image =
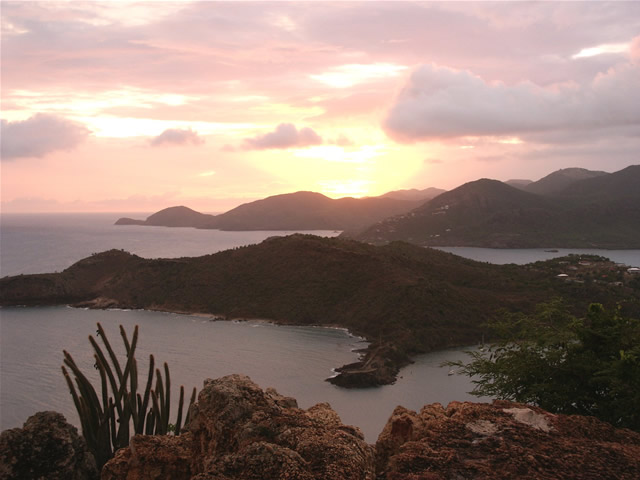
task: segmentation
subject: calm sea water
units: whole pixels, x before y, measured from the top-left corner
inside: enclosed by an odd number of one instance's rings
[[[130,333],[136,323],[140,326],[139,361],[143,372],[145,358],[152,352],[158,362],[169,362],[173,383],[200,387],[204,379],[234,373],[245,373],[264,388],[272,386],[283,394],[296,397],[303,408],[319,402],[330,402],[345,423],[359,426],[371,443],[375,440],[396,405],[417,409],[427,403],[477,399],[466,393],[473,387],[468,377],[448,376],[448,369],[439,367],[443,361],[465,358],[461,350],[451,350],[423,356],[401,371],[401,376],[394,385],[362,390],[341,389],[323,381],[333,373],[330,369],[357,360],[353,350],[365,346],[361,341],[340,330],[319,328],[274,326],[263,322],[211,322],[204,318],[143,311],[94,311],[58,307],[54,308],[0,308],[0,429],[18,427],[34,412],[46,409],[62,411],[72,423],[79,424],[60,369],[63,348],[70,351],[78,363],[84,362],[87,374],[93,370],[92,354],[87,337],[95,332],[95,323],[101,321],[113,343],[118,343],[118,325],[122,324]],[[2,215],[0,222],[0,273],[6,275],[60,271],[92,253],[114,248],[121,249],[149,258],[203,255],[238,246],[257,243],[270,236],[294,232],[223,232],[212,230],[112,225],[121,214]],[[572,252],[595,253],[629,265],[640,265],[640,251],[562,250],[555,254],[541,250],[509,250],[444,248],[456,254],[494,263],[524,263]],[[337,235],[332,231],[311,232],[327,236]]]
[[[616,250],[594,249],[553,249],[554,251],[550,251],[547,249],[499,249],[468,247],[438,247],[438,249],[478,261],[496,264],[525,264],[573,254],[596,255],[608,258],[612,261],[630,266],[640,266],[640,250]]]
[[[82,258],[110,249],[121,249],[146,258],[167,258],[200,256],[239,246],[259,243],[270,236],[291,234],[295,232],[271,231],[239,232],[227,232],[216,230],[139,226],[114,226],[114,222],[125,214],[117,213],[101,213],[97,214],[3,214],[0,218],[0,275],[7,275],[54,272],[63,270]],[[328,231],[306,232],[322,236],[335,236],[340,232]],[[148,214],[126,214],[138,218],[145,218]]]
[[[131,337],[135,324],[139,325],[139,342],[137,352],[141,383],[145,379],[148,355],[153,352],[157,366],[166,361],[170,367],[174,394],[182,383],[189,393],[192,387],[201,388],[203,380],[234,373],[248,374],[261,388],[274,387],[282,394],[295,397],[302,408],[321,402],[329,402],[345,423],[360,426],[369,442],[374,442],[394,408],[399,404],[415,410],[428,403],[476,399],[467,393],[471,386],[468,378],[448,374],[448,369],[439,367],[443,361],[464,358],[462,351],[450,350],[417,358],[415,363],[402,370],[401,376],[394,385],[360,390],[346,390],[323,381],[332,375],[332,368],[358,360],[353,350],[367,346],[362,340],[337,329],[307,327],[277,326],[262,322],[213,322],[201,317],[144,311],[100,310],[86,310],[63,307],[5,308],[0,310],[0,426],[1,430],[19,426],[36,411],[53,410],[61,412],[75,425],[80,425],[61,371],[63,348],[70,352],[79,366],[98,386],[92,351],[87,336],[95,334],[97,321],[102,324],[112,344],[122,352],[118,326],[123,325]],[[172,404],[178,405],[175,394]]]

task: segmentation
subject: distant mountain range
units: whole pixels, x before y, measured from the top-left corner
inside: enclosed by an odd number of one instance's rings
[[[382,244],[395,240],[402,240],[421,245],[440,246],[470,246],[504,248],[563,247],[640,248],[640,164],[610,174],[579,169],[561,170],[520,189],[495,180],[483,179],[468,183],[440,195],[408,213],[389,218],[377,223],[353,238],[369,243]]]
[[[442,189],[431,187],[422,190],[416,189],[409,189],[393,191],[387,193],[380,196],[383,198],[393,198],[401,200],[420,201],[425,202],[423,201],[429,200],[447,191]]]
[[[408,212],[439,193],[438,189],[433,189],[432,195],[423,191],[412,198],[408,195],[391,193],[380,197],[331,199],[319,193],[309,192],[300,192],[278,195],[241,205],[225,213],[218,215],[203,214],[183,206],[167,208],[150,216],[145,220],[122,218],[117,221],[115,225],[138,225],[203,228],[236,231],[267,230],[358,230],[391,216]]]
[[[535,182],[528,183],[520,188],[526,191],[542,195],[547,195],[560,194],[569,186],[581,180],[609,175],[602,171],[592,171],[581,168],[566,168],[554,172]]]
[[[378,197],[332,199],[315,192],[299,192],[274,196],[241,205],[221,215],[204,214],[182,206],[164,209],[143,220],[120,218],[115,225],[137,225],[199,228],[238,231],[261,230],[340,230],[346,236],[369,243],[382,244],[395,240],[401,240],[420,245],[443,246],[470,246],[504,248],[565,247],[640,248],[640,165],[635,165],[613,173],[574,168],[561,169],[537,181],[511,180],[507,182],[485,179],[470,182],[450,191],[434,188],[391,191]]]

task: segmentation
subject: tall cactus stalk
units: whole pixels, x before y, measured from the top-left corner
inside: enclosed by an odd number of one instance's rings
[[[140,434],[166,434],[170,431],[171,383],[168,364],[164,362],[164,380],[160,369],[154,369],[155,362],[152,354],[149,358],[149,369],[143,393],[138,392],[138,372],[135,354],[138,338],[138,326],[136,325],[130,342],[124,329],[121,325],[120,332],[126,351],[126,361],[123,369],[102,327],[98,322],[97,332],[107,352],[107,358],[98,342],[90,335],[89,340],[94,350],[95,367],[100,374],[100,396],[67,351],[63,351],[64,357],[62,371],[80,419],[83,435],[100,468],[110,459],[119,448],[128,446],[131,433]],[[175,433],[177,436],[181,432],[184,401],[184,387],[181,385]],[[195,402],[195,387],[187,411],[185,426],[188,422],[190,406]],[[156,383],[153,389],[154,371]]]

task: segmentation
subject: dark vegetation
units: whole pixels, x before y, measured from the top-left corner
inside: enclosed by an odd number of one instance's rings
[[[200,213],[183,206],[167,208],[150,216],[145,220],[122,218],[117,221],[115,225],[138,225],[205,228],[235,231],[258,230],[359,230],[387,217],[407,212],[439,193],[438,189],[422,192],[414,192],[414,195],[397,192],[398,199],[391,191],[391,196],[364,198],[359,199],[351,198],[332,199],[318,193],[310,192],[299,192],[273,196],[260,200],[241,205],[225,213],[218,215],[209,215]]]
[[[540,305],[533,314],[513,313],[506,312],[490,324],[500,341],[486,350],[470,352],[472,361],[466,365],[460,362],[449,364],[459,367],[462,373],[476,377],[474,394],[483,395],[533,404],[551,412],[594,416],[618,427],[627,427],[640,432],[640,319],[624,315],[619,308],[605,308],[600,304],[592,304],[582,318],[573,317],[564,303],[557,299]]]
[[[149,434],[162,435],[172,433],[179,436],[182,426],[184,395],[184,387],[180,386],[180,392],[176,423],[171,425],[169,421],[171,410],[171,381],[168,365],[164,362],[164,379],[159,368],[154,370],[154,357],[150,354],[147,380],[142,390],[138,391],[138,370],[135,355],[138,337],[137,325],[130,341],[122,325],[119,330],[126,350],[126,363],[121,365],[101,325],[97,323],[97,336],[101,339],[108,357],[93,336],[89,336],[89,341],[94,349],[95,367],[100,373],[100,390],[99,394],[74,361],[70,353],[64,350],[64,363],[62,370],[79,416],[83,434],[89,450],[93,455],[99,470],[113,456],[116,450],[128,446],[130,438],[133,434]],[[197,395],[194,387],[184,423],[188,423],[188,411]],[[155,388],[153,385],[155,371]]]
[[[554,172],[537,181],[519,187],[526,191],[542,195],[549,195],[560,194],[571,185],[582,180],[608,175],[605,171],[593,171],[581,168],[566,168]]]
[[[573,247],[590,248],[640,248],[640,164],[611,174],[577,168],[559,170],[535,182],[511,181],[505,183],[494,180],[483,179],[468,183],[448,192],[433,188],[394,191],[378,197],[332,199],[315,192],[299,192],[274,196],[242,205],[220,215],[203,214],[183,206],[164,209],[143,220],[121,218],[115,224],[206,228],[228,230],[342,230],[343,235],[374,244],[382,244],[398,240],[425,246],[471,246],[501,248]]]
[[[587,171],[566,175],[560,171],[520,189],[495,180],[483,179],[468,183],[441,195],[408,213],[386,219],[370,227],[353,238],[380,245],[397,239],[420,245],[443,246],[470,246],[504,248],[568,247],[599,248],[640,248],[640,164],[611,174]],[[535,184],[543,194],[532,193]]]
[[[203,313],[230,318],[261,318],[301,325],[340,325],[366,337],[371,343],[363,362],[348,367],[334,382],[347,386],[362,386],[392,382],[400,366],[409,362],[412,355],[449,347],[475,344],[489,333],[483,325],[501,307],[517,312],[531,312],[535,305],[557,295],[565,297],[574,314],[594,300],[609,306],[619,302],[625,312],[637,311],[640,290],[623,268],[596,258],[586,266],[579,264],[579,257],[543,262],[525,266],[484,264],[439,251],[397,242],[377,247],[346,239],[294,235],[269,239],[260,244],[229,250],[198,258],[164,259],[150,260],[114,250],[95,255],[80,261],[61,273],[7,277],[0,280],[0,305],[73,304],[97,308],[120,307]],[[562,280],[555,275],[565,271],[572,273]]]

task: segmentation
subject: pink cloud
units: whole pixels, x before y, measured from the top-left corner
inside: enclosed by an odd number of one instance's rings
[[[640,64],[640,35],[637,35],[632,41],[630,45],[630,54],[632,61],[636,64]]]
[[[434,65],[423,65],[415,71],[391,108],[384,123],[387,134],[400,142],[407,142],[469,136],[523,135],[557,131],[580,131],[640,124],[640,109],[629,99],[640,97],[640,68],[627,64],[599,75],[590,83],[583,85],[570,85],[551,90],[526,82],[511,86],[500,83],[489,83],[472,73]]]
[[[245,140],[245,148],[258,150],[267,149],[285,149],[297,147],[303,147],[322,144],[323,140],[315,131],[310,128],[306,127],[299,130],[292,124],[288,123],[281,123],[271,132],[251,138]]]
[[[200,145],[204,143],[204,139],[199,136],[197,132],[190,129],[166,129],[158,136],[151,139],[150,144],[153,146],[168,145],[184,145],[189,144],[196,145]]]
[[[86,139],[90,132],[85,126],[57,116],[39,113],[26,120],[10,122],[3,119],[1,123],[2,137],[1,149],[2,155],[2,160],[13,160],[18,158],[37,157],[42,157],[52,152],[62,150],[69,150],[74,148]]]

